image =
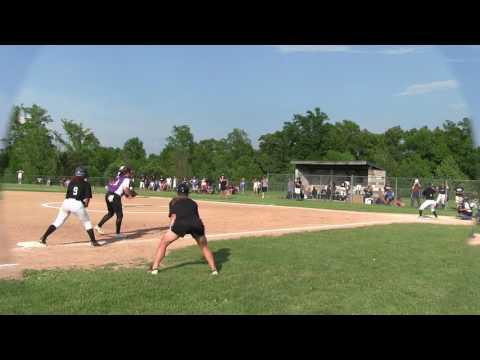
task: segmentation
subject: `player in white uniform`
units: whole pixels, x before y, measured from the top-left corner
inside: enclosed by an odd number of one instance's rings
[[[22,184],[22,180],[24,172],[23,170],[18,170],[17,172],[17,176],[18,184]]]
[[[88,175],[86,169],[79,167],[75,171],[75,175],[70,182],[67,189],[66,198],[63,202],[56,219],[49,227],[40,240],[41,245],[46,245],[47,237],[63,225],[72,212],[74,214],[79,218],[88,234],[92,246],[100,246],[100,244],[96,241],[93,230],[92,224],[86,209],[92,196],[91,186],[86,179]]]

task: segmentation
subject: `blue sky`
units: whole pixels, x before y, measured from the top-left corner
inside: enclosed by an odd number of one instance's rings
[[[361,46],[289,45],[267,46],[199,46],[0,46],[0,128],[4,130],[9,109],[13,103],[29,105],[36,103],[47,109],[55,121],[50,127],[59,129],[61,117],[79,121],[93,130],[104,145],[121,146],[130,137],[138,136],[143,140],[148,153],[159,153],[174,125],[190,124],[196,140],[223,137],[235,127],[245,129],[255,144],[260,135],[280,129],[285,121],[291,120],[294,113],[302,113],[317,106],[329,115],[332,122],[348,119],[371,131],[379,132],[398,125],[405,129],[426,125],[433,128],[446,120],[459,121],[465,116],[480,114],[479,83],[480,46]]]

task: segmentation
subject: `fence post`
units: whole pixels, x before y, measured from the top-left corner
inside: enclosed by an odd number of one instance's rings
[[[398,186],[397,177],[395,177],[395,198],[398,199]]]
[[[354,176],[352,173],[351,178],[350,189],[349,189],[350,191],[351,203],[353,203],[353,197],[354,181]]]
[[[332,200],[334,195],[333,188],[333,176],[332,172],[334,171],[331,171],[330,178],[330,199],[328,200]]]

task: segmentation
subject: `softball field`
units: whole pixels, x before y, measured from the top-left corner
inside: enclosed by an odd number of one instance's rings
[[[104,227],[106,235],[96,234],[98,240],[105,245],[99,248],[90,248],[87,235],[78,220],[72,215],[63,226],[50,237],[47,248],[36,247],[39,237],[53,220],[64,197],[62,193],[50,193],[6,191],[1,194],[2,215],[1,222],[3,247],[0,271],[0,278],[11,277],[20,277],[24,269],[88,268],[113,264],[125,266],[140,266],[151,260],[161,235],[168,227],[168,205],[169,199],[157,197],[139,197],[124,201],[124,222],[122,230],[127,239],[114,241],[114,221],[108,222]],[[419,219],[416,215],[408,214],[373,213],[304,208],[218,202],[210,201],[198,201],[200,213],[204,221],[209,241],[240,238],[247,236],[260,236],[343,228],[359,227],[382,224],[427,222],[450,225],[471,225],[471,223],[444,216],[437,219]],[[97,223],[106,211],[103,196],[99,194],[94,197],[89,208],[89,213],[93,224]],[[170,250],[195,244],[192,238],[187,237],[172,244]]]

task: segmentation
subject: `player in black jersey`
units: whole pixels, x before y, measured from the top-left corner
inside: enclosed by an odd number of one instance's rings
[[[100,246],[100,245],[95,238],[92,225],[86,209],[92,196],[91,186],[86,179],[88,175],[86,169],[79,167],[75,169],[75,174],[68,186],[65,200],[63,202],[56,219],[49,227],[40,240],[41,244],[46,245],[47,237],[57,229],[62,226],[71,213],[75,214],[82,222],[89,236],[91,245],[94,246]]]
[[[213,254],[209,248],[208,248],[204,225],[199,215],[197,203],[188,197],[189,189],[187,184],[181,183],[177,188],[177,197],[171,200],[169,207],[169,217],[171,220],[170,228],[163,236],[161,240],[152,266],[150,270],[153,275],[158,274],[158,267],[165,255],[167,247],[173,242],[179,238],[189,234],[195,239],[210,267],[213,275],[218,275]]]
[[[419,209],[419,216],[422,217],[423,210],[424,210],[429,207],[431,207],[431,210],[435,217],[436,218],[438,217],[436,211],[436,207],[437,203],[434,199],[436,192],[433,188],[432,184],[428,184],[430,185],[423,191],[423,195],[426,199],[422,204]]]

